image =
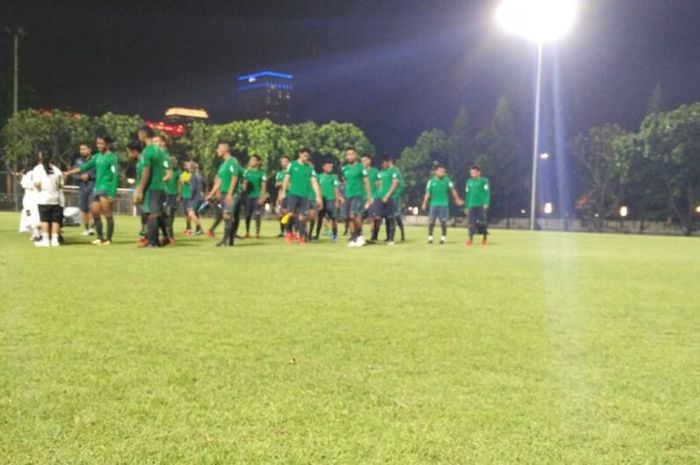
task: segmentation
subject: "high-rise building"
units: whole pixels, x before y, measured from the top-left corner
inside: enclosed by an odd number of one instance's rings
[[[291,121],[293,101],[293,75],[270,71],[263,71],[258,73],[243,75],[238,78],[238,109],[237,114],[244,119],[267,119],[279,123],[287,123]]]

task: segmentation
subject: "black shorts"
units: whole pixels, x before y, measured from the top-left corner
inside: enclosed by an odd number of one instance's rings
[[[81,212],[85,213],[89,212],[90,208],[91,198],[93,193],[94,187],[94,182],[89,182],[80,184],[79,189],[79,202],[78,206]]]
[[[294,214],[307,215],[309,208],[309,201],[308,197],[290,195],[287,198],[287,209],[290,213]]]
[[[170,194],[166,194],[166,207],[169,212],[172,211],[176,210],[177,206],[177,195]]]
[[[482,207],[468,207],[468,225],[480,225],[487,226],[487,218],[485,209]]]
[[[90,203],[97,202],[99,202],[101,198],[105,198],[111,201],[115,200],[114,199],[114,195],[110,195],[110,193],[105,190],[101,190],[99,191],[93,191],[90,196]]]
[[[152,189],[154,190],[147,190],[144,196],[143,205],[143,212],[150,214],[160,214],[164,209],[166,201],[166,195],[164,190]]]
[[[344,214],[345,218],[349,218],[361,215],[363,211],[364,207],[365,201],[361,196],[355,196],[346,198],[344,206]]]
[[[39,215],[41,222],[50,223],[62,223],[63,219],[63,208],[59,205],[38,205]]]
[[[245,200],[245,204],[246,214],[248,216],[260,217],[262,213],[262,206],[258,202],[260,198],[251,198],[246,196]]]
[[[336,220],[336,199],[323,199],[323,205],[321,210],[321,214],[322,214],[327,218],[331,220]]]
[[[393,199],[389,199],[387,203],[383,203],[382,199],[379,198],[374,200],[373,210],[374,218],[389,218],[394,216],[395,207]]]

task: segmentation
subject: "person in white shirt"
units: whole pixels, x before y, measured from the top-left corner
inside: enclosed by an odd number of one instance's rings
[[[34,164],[27,168],[22,170],[20,185],[24,190],[24,194],[22,202],[22,209],[19,228],[19,233],[30,233],[30,240],[38,240],[40,237],[40,222],[38,209],[36,201],[36,196],[37,192],[34,186],[33,179],[33,172]]]
[[[60,226],[62,222],[63,208],[61,204],[63,197],[63,174],[60,169],[51,163],[52,156],[50,151],[44,151],[40,153],[40,164],[33,169],[33,179],[34,185],[37,190],[37,202],[41,224],[41,240],[34,243],[37,247],[59,246],[59,238]]]

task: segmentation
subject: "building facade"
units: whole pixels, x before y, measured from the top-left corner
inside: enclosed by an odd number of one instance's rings
[[[243,119],[268,119],[277,123],[289,123],[292,119],[294,83],[293,75],[271,71],[264,71],[256,73],[239,76],[238,81],[237,116]]]

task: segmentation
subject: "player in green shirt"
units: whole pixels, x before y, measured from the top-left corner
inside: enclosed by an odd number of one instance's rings
[[[346,163],[342,168],[341,172],[346,184],[345,191],[344,217],[348,219],[351,235],[348,246],[353,247],[359,247],[364,246],[365,241],[362,235],[362,212],[370,207],[371,201],[371,188],[368,179],[368,173],[357,159],[357,153],[354,147],[348,147],[345,152],[346,156]]]
[[[398,170],[394,167],[393,158],[389,155],[382,156],[382,171],[377,173],[378,188],[374,195],[374,205],[372,210],[373,216],[373,227],[371,243],[377,243],[379,231],[383,218],[385,220],[387,232],[387,245],[394,245],[395,223],[395,211],[393,197],[399,186],[399,177]]]
[[[322,203],[322,198],[319,186],[314,169],[310,162],[311,154],[311,150],[307,148],[302,148],[299,152],[297,160],[290,163],[283,181],[282,187],[278,194],[277,203],[280,207],[285,197],[287,201],[287,209],[290,216],[298,219],[299,239],[300,244],[306,243],[306,218],[309,208],[309,201],[310,193],[312,189],[316,197],[316,202],[320,207]],[[291,245],[293,238],[292,229],[293,221],[287,221],[286,226],[286,241]]]
[[[257,155],[251,155],[248,168],[243,172],[245,196],[245,205],[246,217],[245,215],[246,238],[250,238],[250,229],[251,219],[255,218],[256,239],[260,239],[262,207],[264,205],[267,195],[267,178],[264,172],[260,167],[261,163],[261,158]]]
[[[139,186],[135,189],[134,198],[136,204],[142,203],[144,212],[148,214],[147,227],[147,235],[148,243],[142,245],[146,247],[159,247],[158,234],[159,225],[163,224],[162,213],[166,199],[165,188],[166,182],[173,176],[170,159],[153,140],[155,135],[153,129],[148,126],[142,126],[138,132],[138,137],[144,147],[143,153],[144,165]]]
[[[64,173],[65,178],[78,172],[83,173],[95,168],[95,185],[91,201],[91,211],[94,221],[97,238],[92,243],[96,245],[111,245],[114,228],[114,220],[112,212],[113,201],[116,197],[119,177],[119,166],[117,156],[110,151],[111,139],[107,136],[96,137],[97,153],[87,162],[82,164],[79,168],[72,169]],[[106,218],[107,228],[107,235],[103,235],[102,215]]]
[[[161,135],[154,136],[154,141],[170,159],[171,163],[171,167],[173,174],[165,184],[166,200],[161,222],[163,235],[165,236],[165,243],[170,244],[175,244],[174,231],[174,221],[177,210],[178,201],[181,194],[180,177],[181,171],[177,158],[169,154],[168,147],[168,143],[165,137]]]
[[[308,230],[306,233],[307,240],[310,242],[315,238],[313,232],[317,221],[319,208],[318,209],[317,199],[316,195],[313,189],[311,189],[308,196],[309,200],[309,209],[307,214],[307,218]],[[314,170],[314,174],[318,182],[318,175]],[[314,166],[313,163],[310,159],[309,161],[313,169]],[[320,190],[320,184],[319,187]]]
[[[370,194],[371,199],[370,206],[364,210],[362,215],[363,220],[368,219],[372,225],[371,237],[374,237],[375,230],[374,229],[375,222],[374,221],[375,216],[374,208],[375,206],[374,201],[377,197],[377,193],[379,186],[378,169],[372,166],[372,158],[370,154],[364,154],[361,158],[361,162],[368,175],[367,177],[370,187]],[[370,239],[369,243],[373,244],[377,242]]]
[[[136,141],[132,141],[127,144],[127,156],[131,162],[136,161],[135,172],[136,170],[135,186],[140,186],[142,174],[144,163],[142,153],[142,146],[140,142]],[[139,232],[140,238],[138,242],[141,244],[147,241],[146,237],[147,219],[147,214],[143,212],[143,210],[140,205],[136,205],[139,212],[141,223],[141,231]]]
[[[460,199],[452,181],[446,174],[445,166],[439,165],[436,166],[434,176],[428,181],[421,209],[426,210],[430,199],[429,222],[429,232],[428,243],[433,244],[433,232],[436,220],[440,221],[442,233],[440,243],[441,246],[446,242],[447,224],[449,213],[449,194],[452,194],[454,201],[457,205],[464,205],[464,202]]]
[[[290,157],[286,155],[282,155],[280,158],[280,163],[281,169],[275,174],[275,187],[277,194],[281,191],[283,183],[290,161]],[[286,197],[279,207],[279,217],[280,233],[277,237],[284,237],[285,233],[286,223],[288,219],[286,205]]]
[[[401,242],[405,242],[405,234],[404,225],[402,219],[402,215],[401,196],[405,188],[405,181],[403,175],[400,170],[396,168],[397,173],[399,182],[399,185],[397,189],[392,198],[394,205],[395,221],[396,227],[398,227],[400,231],[401,235]],[[388,236],[387,239],[388,242]]]
[[[468,216],[469,234],[469,238],[465,245],[469,246],[473,246],[473,238],[476,233],[483,235],[482,245],[487,245],[488,227],[487,213],[490,205],[490,199],[491,195],[490,191],[489,180],[481,175],[481,168],[474,164],[470,169],[470,178],[466,181],[465,192],[466,207]]]
[[[224,236],[221,242],[217,243],[217,247],[228,247],[234,245],[235,231],[235,227],[234,220],[236,213],[240,211],[243,170],[239,163],[230,153],[230,144],[227,142],[220,142],[217,147],[217,155],[223,160],[217,172],[213,186],[206,198],[207,201],[214,199],[220,200],[222,204],[223,218],[225,225]]]
[[[318,177],[318,181],[321,192],[322,200],[322,208],[320,209],[318,222],[315,237],[318,241],[324,219],[328,219],[331,223],[332,233],[332,240],[336,241],[338,237],[338,233],[336,211],[343,198],[339,189],[340,184],[337,176],[333,171],[333,162],[330,161],[323,164],[323,172]]]
[[[191,160],[183,164],[183,170],[180,176],[181,195],[183,210],[186,220],[186,228],[184,232],[185,236],[197,235],[202,235],[203,231],[201,225],[201,221],[197,213],[198,208],[202,202],[201,191],[201,180],[197,172],[197,164]],[[194,221],[197,230],[193,233],[191,227]]]

